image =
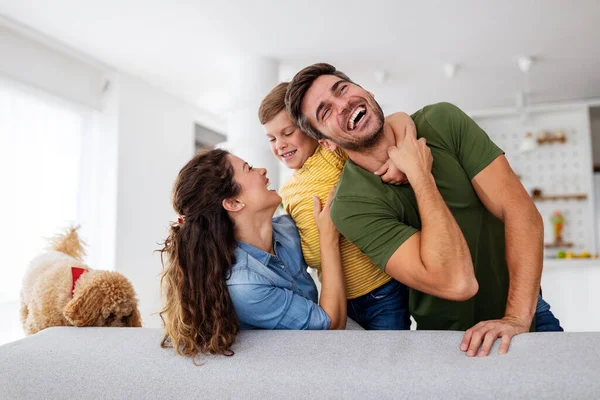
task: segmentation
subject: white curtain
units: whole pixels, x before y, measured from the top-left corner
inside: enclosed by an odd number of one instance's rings
[[[45,94],[0,80],[0,246],[2,253],[0,268],[0,344],[23,336],[18,317],[19,297],[21,282],[30,260],[42,251],[47,246],[47,239],[56,233],[58,229],[65,228],[78,220],[79,211],[82,163],[85,130],[89,127],[90,116],[85,110]]]

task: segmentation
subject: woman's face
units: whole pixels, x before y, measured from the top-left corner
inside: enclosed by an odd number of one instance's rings
[[[317,140],[311,138],[300,131],[294,124],[286,111],[282,110],[270,121],[264,125],[267,137],[270,143],[271,150],[275,157],[286,165],[289,169],[301,169],[307,159],[313,155],[318,144]]]
[[[271,208],[275,208],[280,204],[282,200],[275,190],[269,190],[269,180],[266,175],[267,171],[263,168],[255,168],[251,166],[239,157],[229,154],[228,158],[234,170],[234,180],[240,186],[241,190],[237,200],[245,205],[244,210],[258,211]]]

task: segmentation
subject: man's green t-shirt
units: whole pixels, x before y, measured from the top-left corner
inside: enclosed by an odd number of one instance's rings
[[[441,299],[410,288],[410,311],[417,323],[417,329],[440,330],[467,330],[480,321],[503,318],[508,294],[509,277],[505,256],[504,224],[489,212],[478,197],[471,183],[472,179],[503,152],[474,121],[457,107],[448,103],[438,103],[423,108],[411,116],[416,125],[418,137],[425,137],[433,157],[432,175],[443,198],[463,233],[470,250],[479,287],[478,293],[468,301],[457,302]],[[422,227],[415,195],[410,185],[385,185],[379,177],[348,161],[341,176],[331,208],[332,220],[342,235],[355,244],[378,266],[384,270],[391,255],[410,237]]]

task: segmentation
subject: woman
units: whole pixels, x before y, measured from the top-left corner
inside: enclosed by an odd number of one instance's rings
[[[324,207],[315,199],[315,217],[321,237],[323,276],[321,299],[318,304],[316,286],[306,270],[297,230],[289,215],[271,218],[282,200],[276,192],[267,188],[269,183],[265,169],[251,167],[241,159],[223,150],[214,150],[194,156],[180,171],[173,188],[173,208],[180,216],[179,223],[171,225],[170,232],[161,251],[164,269],[161,280],[165,299],[165,306],[160,314],[166,329],[162,347],[173,347],[181,355],[196,357],[201,353],[232,355],[231,347],[239,329],[344,329],[346,321],[346,300],[339,249],[339,234],[329,218],[329,208],[333,194],[332,190]]]

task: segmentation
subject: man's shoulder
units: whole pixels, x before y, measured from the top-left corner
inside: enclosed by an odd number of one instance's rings
[[[423,119],[430,123],[434,123],[438,121],[447,121],[450,119],[459,115],[464,115],[464,112],[460,108],[453,104],[449,102],[438,102],[440,103],[431,104],[424,107],[416,112],[411,116],[415,120]]]
[[[345,202],[356,203],[369,202],[381,200],[385,197],[386,188],[382,182],[380,177],[373,174],[365,170],[350,160],[346,164],[337,185],[334,197],[334,202]]]

